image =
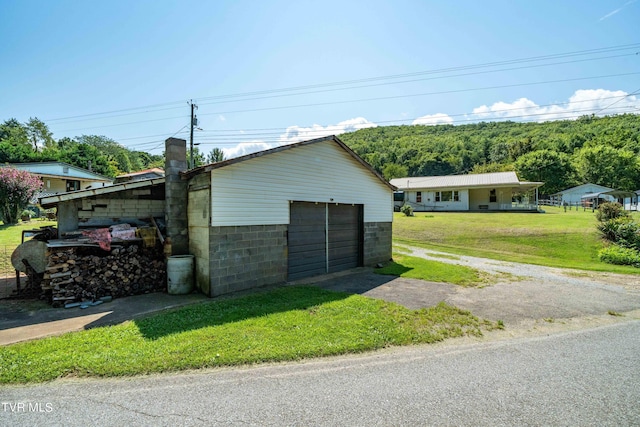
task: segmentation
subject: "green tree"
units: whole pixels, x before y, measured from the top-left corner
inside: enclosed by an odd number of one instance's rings
[[[43,148],[50,148],[54,146],[55,142],[50,131],[45,123],[37,118],[30,118],[25,127],[28,138],[33,147],[33,151],[37,152]]]
[[[122,172],[128,173],[132,171],[132,165],[126,150],[120,150],[115,156],[115,160],[118,170]]]
[[[575,182],[574,178],[575,174],[575,170],[571,164],[569,156],[563,153],[549,150],[536,150],[520,156],[514,164],[515,169],[520,179],[530,181],[545,182],[540,191],[544,194],[552,194],[572,186]]]
[[[194,147],[193,152],[193,159],[194,163],[193,167],[196,167],[201,166],[205,164],[206,159],[204,154],[200,152],[198,147]],[[186,158],[188,167],[190,164],[191,153],[189,149],[187,149]]]
[[[83,168],[92,170],[100,174],[111,177],[115,177],[118,171],[117,167],[97,148],[95,146],[84,143],[80,143],[71,147],[71,149],[63,151],[59,160]]]
[[[597,146],[588,146],[584,147],[577,153],[575,161],[580,176],[584,182],[589,182],[624,191],[636,191],[640,185],[640,161],[635,153],[631,151],[623,149],[618,149],[608,146],[599,145]]]
[[[406,166],[400,165],[393,163],[388,163],[383,169],[383,175],[385,179],[390,180],[396,178],[402,178],[408,176],[408,170]]]
[[[22,171],[11,167],[0,167],[0,216],[5,224],[17,224],[20,212],[27,206],[30,200],[42,186],[42,181],[36,176],[26,171]]]
[[[207,158],[207,162],[210,163],[214,163],[221,162],[225,160],[225,156],[223,150],[219,148],[216,147],[208,154]]]

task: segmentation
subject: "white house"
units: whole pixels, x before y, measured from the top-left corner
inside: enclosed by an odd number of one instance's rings
[[[596,195],[607,192],[614,191],[614,189],[596,184],[588,183],[569,188],[551,195],[551,200],[558,205],[581,205],[585,196]],[[616,201],[615,196],[603,194],[599,196],[599,198],[606,201]]]
[[[20,170],[25,170],[39,177],[43,182],[43,187],[37,198],[41,197],[89,188],[103,187],[112,183],[113,179],[82,168],[61,162],[33,162],[29,163],[16,163],[4,165]]]
[[[543,182],[521,182],[514,171],[494,173],[422,177],[410,177],[393,179],[389,182],[400,190],[394,194],[395,207],[405,204],[410,205],[414,211],[537,211],[537,188],[541,186]]]

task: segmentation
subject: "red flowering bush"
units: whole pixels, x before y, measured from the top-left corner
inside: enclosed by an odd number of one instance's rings
[[[11,167],[0,167],[0,218],[7,224],[17,224],[20,212],[28,205],[29,201],[37,192],[42,186],[41,180],[36,176],[26,171],[22,171]]]

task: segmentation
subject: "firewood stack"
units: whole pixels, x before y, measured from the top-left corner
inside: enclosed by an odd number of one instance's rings
[[[42,289],[46,296],[50,292],[50,299],[54,306],[61,306],[68,302],[93,301],[105,296],[120,297],[166,290],[165,280],[166,269],[162,251],[159,247],[145,248],[132,244],[127,246],[113,247],[109,253],[97,248],[83,247],[49,247],[47,257],[48,262],[42,284]]]

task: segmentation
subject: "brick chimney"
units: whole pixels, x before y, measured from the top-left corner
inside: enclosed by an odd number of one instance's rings
[[[167,240],[171,247],[170,255],[185,255],[189,253],[189,245],[187,212],[188,192],[187,181],[180,178],[180,171],[187,171],[186,148],[186,139],[170,138],[165,141],[165,213]]]

